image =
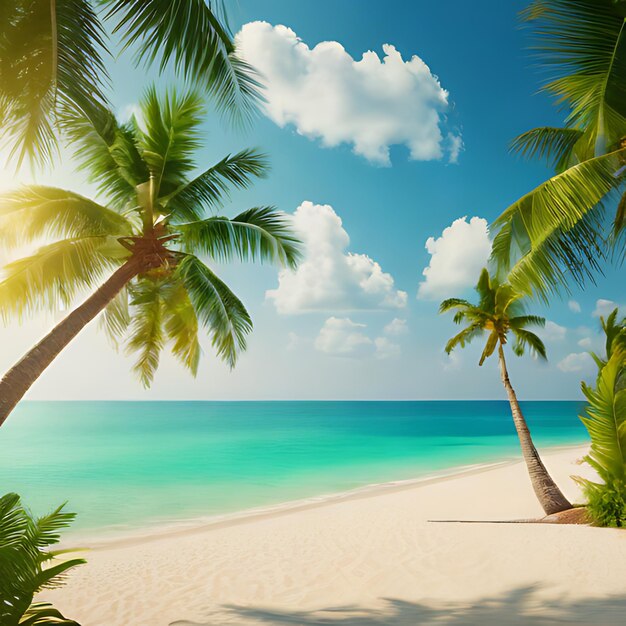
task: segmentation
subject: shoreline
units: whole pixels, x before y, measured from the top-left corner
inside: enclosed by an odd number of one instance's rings
[[[397,493],[429,485],[435,485],[460,478],[479,475],[485,472],[524,463],[520,453],[519,458],[504,458],[498,461],[455,466],[436,472],[417,477],[369,484],[343,491],[328,493],[220,514],[193,517],[155,523],[122,530],[109,527],[68,533],[62,543],[63,548],[83,550],[90,552],[139,545],[165,539],[201,534],[207,531],[250,523],[265,519],[288,515],[340,503],[368,499],[380,495]],[[588,449],[588,444],[558,444],[542,448],[542,456],[549,456],[567,451],[578,452],[582,458]]]
[[[515,623],[607,625],[622,624],[626,608],[626,533],[621,529],[607,529],[588,526],[490,522],[534,518],[543,516],[521,459],[512,459],[439,476],[383,485],[277,509],[244,513],[236,519],[225,519],[103,545],[85,554],[88,563],[72,573],[64,587],[42,592],[36,600],[52,602],[61,612],[84,626],[261,626],[265,624],[331,625],[420,624],[504,624],[516,615]],[[588,446],[559,446],[541,451],[546,467],[571,502],[580,501],[580,492],[570,475],[592,476],[587,466],[576,464]],[[474,523],[437,523],[449,519]]]

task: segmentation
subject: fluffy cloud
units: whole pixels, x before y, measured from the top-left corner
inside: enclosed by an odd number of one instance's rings
[[[590,355],[586,352],[582,352],[580,353],[571,353],[561,360],[557,365],[560,370],[567,373],[572,372],[578,372],[587,371],[591,369],[594,363]]]
[[[621,305],[619,305],[615,302],[611,300],[603,299],[598,299],[596,302],[596,307],[592,314],[595,317],[605,317],[609,315],[616,307],[621,308]]]
[[[568,303],[569,310],[575,313],[580,313],[581,311],[581,307],[579,303],[575,300],[569,300]]]
[[[388,338],[382,336],[371,339],[366,333],[367,325],[354,322],[349,318],[330,317],[324,323],[315,341],[315,349],[331,356],[356,357],[369,357],[374,356],[379,359],[388,359],[400,357],[401,349],[399,345]]]
[[[450,161],[456,161],[463,144],[459,134],[444,131],[446,112],[449,108],[448,94],[424,62],[416,55],[406,62],[393,45],[383,44],[383,59],[371,51],[364,53],[360,61],[353,59],[339,42],[333,41],[321,42],[311,49],[289,27],[257,21],[245,24],[236,37],[239,53],[261,72],[266,89],[265,112],[280,128],[292,123],[299,133],[310,138],[319,138],[325,146],[333,147],[343,143],[351,144],[355,153],[381,165],[390,165],[389,150],[391,145],[406,145],[413,160],[441,159],[447,154]]]
[[[274,303],[279,313],[286,314],[314,311],[335,311],[393,309],[405,307],[408,294],[395,288],[393,276],[383,271],[379,264],[366,255],[346,252],[350,241],[340,219],[331,206],[314,204],[308,201],[302,203],[293,215],[293,227],[304,244],[304,258],[296,270],[284,270],[279,273],[279,284],[277,289],[266,291],[266,298]]]
[[[342,318],[330,317],[325,322],[318,336],[315,341],[315,347],[318,351],[333,355],[346,356],[357,356],[368,352],[373,344],[372,340],[361,331],[366,328],[365,324],[356,323],[348,318]]]
[[[568,330],[564,327],[559,325],[551,321],[547,321],[543,330],[541,334],[544,339],[548,341],[560,341],[564,339]]]
[[[389,323],[384,327],[384,333],[388,335],[394,336],[398,336],[408,332],[406,321],[407,320],[396,318]]]
[[[431,256],[430,263],[423,271],[425,279],[419,284],[418,297],[424,299],[437,299],[457,296],[459,291],[476,284],[480,271],[486,264],[491,252],[491,242],[489,237],[487,220],[474,216],[468,222],[466,216],[456,220],[444,230],[439,238],[429,237],[425,245],[426,249]]]
[[[376,353],[376,357],[380,359],[388,359],[400,357],[401,351],[400,346],[386,337],[379,337],[375,339]]]

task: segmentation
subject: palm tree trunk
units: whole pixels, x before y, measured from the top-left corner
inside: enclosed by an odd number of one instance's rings
[[[0,382],[0,427],[4,423],[8,416],[32,385],[59,354],[88,323],[96,317],[128,282],[141,271],[140,264],[132,258],[113,273],[111,277],[92,295],[82,304],[75,309],[35,346],[15,365],[7,372]]]
[[[498,351],[502,381],[507,393],[515,426],[519,439],[523,455],[530,477],[533,488],[538,499],[547,516],[573,507],[560,490],[547,471],[533,443],[529,429],[520,407],[514,390],[510,382],[506,365],[502,344],[499,344]]]

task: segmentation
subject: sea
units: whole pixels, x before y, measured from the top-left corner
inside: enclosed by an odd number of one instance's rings
[[[104,402],[22,402],[0,430],[0,493],[16,492],[37,516],[67,501],[66,509],[78,514],[72,528],[76,532],[123,532],[266,507],[296,500],[323,497],[373,485],[435,476],[459,468],[520,458],[519,447],[507,401],[380,401]],[[584,444],[588,436],[579,419],[583,404],[575,401],[534,401],[521,404],[538,448]]]

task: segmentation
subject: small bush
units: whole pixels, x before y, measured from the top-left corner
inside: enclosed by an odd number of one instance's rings
[[[596,525],[610,527],[626,527],[626,484],[622,481],[616,480],[609,484],[604,484],[586,483],[584,490],[588,503],[587,510],[594,521]]]

